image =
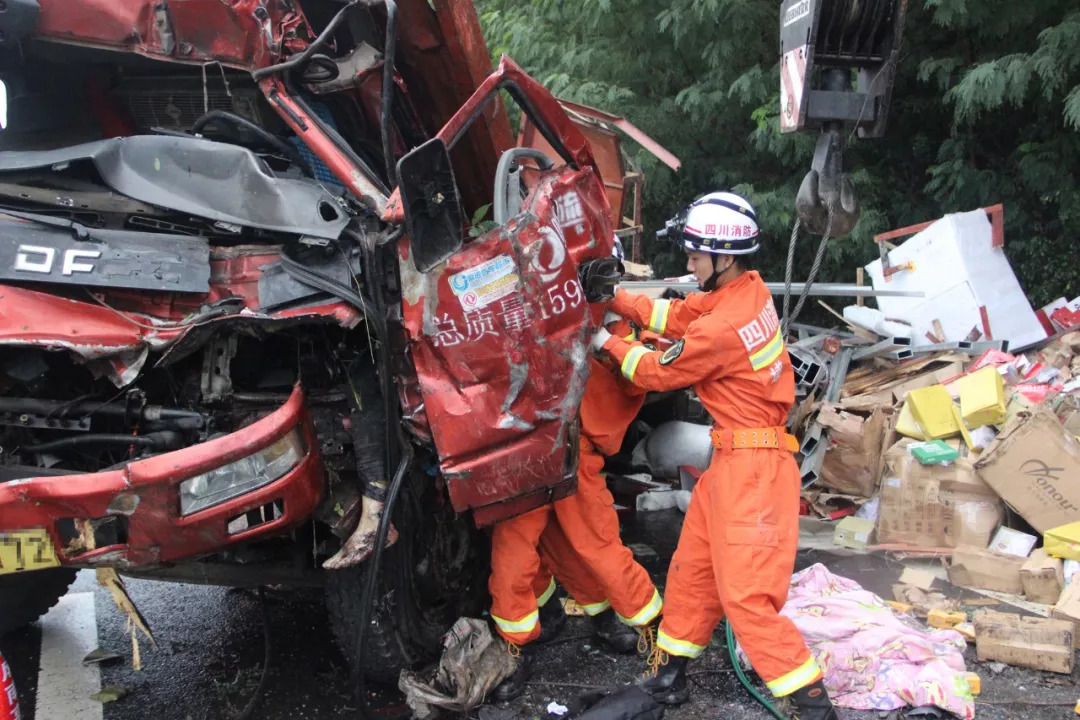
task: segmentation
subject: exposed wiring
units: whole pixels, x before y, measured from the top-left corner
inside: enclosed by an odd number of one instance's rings
[[[135,326],[145,329],[157,331],[179,330],[188,328],[199,324],[195,317],[178,323],[173,323],[154,325],[144,323],[140,323],[121,311],[115,308],[96,296],[88,289],[84,288],[86,294],[90,297],[92,301],[113,313],[122,319]]]
[[[404,438],[400,438],[402,452],[398,466],[386,494],[385,502],[378,526],[373,554],[369,560],[364,577],[364,585],[361,597],[361,615],[359,619],[357,642],[355,648],[356,653],[352,679],[357,691],[361,714],[367,720],[386,720],[373,712],[368,701],[363,666],[364,651],[366,643],[367,629],[371,619],[371,612],[374,602],[375,586],[380,568],[382,555],[391,523],[391,517],[407,470],[413,460],[413,451],[410,443]]]
[[[334,33],[341,24],[350,10],[358,4],[358,0],[353,0],[339,10],[313,42],[306,47],[303,52],[284,62],[255,70],[251,74],[256,83],[265,77],[275,73],[291,71],[306,64],[315,53],[319,49],[328,42]]]

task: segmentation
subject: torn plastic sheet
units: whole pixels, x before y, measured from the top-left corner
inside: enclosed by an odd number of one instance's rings
[[[444,650],[437,667],[415,672],[403,670],[399,678],[398,688],[406,695],[406,702],[415,719],[424,720],[434,716],[439,708],[459,713],[467,713],[482,704],[489,692],[515,671],[516,661],[507,651],[506,644],[493,636],[487,623],[482,620],[462,617],[458,620],[443,639]]]

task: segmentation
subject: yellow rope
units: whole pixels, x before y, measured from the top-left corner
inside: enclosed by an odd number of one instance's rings
[[[521,654],[521,647],[514,643],[508,641],[507,646],[508,654],[513,658],[520,658]]]
[[[655,626],[651,625],[636,629],[639,635],[637,646],[637,653],[651,656],[651,655],[656,646]]]

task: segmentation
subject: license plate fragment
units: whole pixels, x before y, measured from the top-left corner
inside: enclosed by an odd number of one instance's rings
[[[43,528],[33,528],[0,533],[0,574],[28,571],[60,566],[60,563],[48,532]]]

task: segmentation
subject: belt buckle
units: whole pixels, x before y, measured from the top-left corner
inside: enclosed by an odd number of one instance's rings
[[[734,435],[732,431],[724,428],[714,428],[711,433],[714,449],[721,451],[721,452],[734,449]]]

